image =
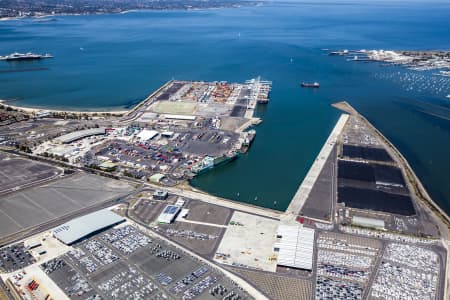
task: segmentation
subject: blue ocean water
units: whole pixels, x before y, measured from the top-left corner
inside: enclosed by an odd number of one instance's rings
[[[343,57],[328,57],[322,49],[450,49],[450,4],[445,2],[387,1],[351,1],[315,1],[271,2],[262,6],[227,9],[180,11],[144,11],[112,15],[78,16],[57,16],[55,21],[44,22],[28,19],[0,22],[0,55],[16,51],[25,52],[52,53],[56,58],[43,61],[15,64],[0,61],[0,99],[6,99],[17,105],[41,107],[86,109],[119,109],[132,106],[169,79],[242,81],[259,75],[274,82],[271,101],[266,107],[260,107],[256,114],[265,120],[257,129],[257,136],[249,153],[233,163],[199,177],[193,181],[194,185],[214,194],[262,206],[285,209],[339,116],[339,112],[331,107],[331,103],[345,99],[361,112],[402,151],[432,196],[446,211],[450,212],[450,102],[445,96],[450,93],[449,79],[433,76],[432,72],[416,72],[397,67],[381,67],[377,64],[347,62]],[[312,91],[299,88],[300,81],[320,81],[321,89]],[[35,68],[47,69],[23,72],[6,72]]]

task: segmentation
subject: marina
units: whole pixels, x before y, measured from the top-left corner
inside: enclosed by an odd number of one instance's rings
[[[444,51],[411,51],[373,50],[345,50],[328,52],[330,56],[346,56],[348,61],[373,62],[380,62],[386,65],[394,65],[403,66],[411,70],[418,71],[428,71],[435,70],[438,72],[433,75],[446,77],[449,76],[450,68],[450,52]]]

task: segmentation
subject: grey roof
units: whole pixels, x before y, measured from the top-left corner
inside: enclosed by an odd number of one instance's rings
[[[96,128],[81,130],[69,133],[56,138],[55,139],[56,141],[64,143],[69,143],[85,137],[89,137],[89,136],[105,134],[105,129],[106,128],[102,127],[100,128]]]
[[[103,209],[77,218],[76,218],[57,227],[53,229],[55,237],[64,243],[69,245],[95,232],[122,222],[126,219],[114,213],[107,209]]]

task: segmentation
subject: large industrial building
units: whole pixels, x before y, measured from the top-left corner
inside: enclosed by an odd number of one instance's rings
[[[93,128],[91,129],[81,130],[73,132],[60,136],[56,138],[55,139],[56,142],[64,144],[68,144],[77,140],[91,136],[100,135],[104,135],[105,133],[105,128]]]
[[[145,129],[141,131],[137,136],[140,140],[142,142],[144,142],[152,139],[159,134],[158,131],[153,130],[149,130]]]
[[[181,120],[190,121],[194,121],[196,118],[196,116],[190,115],[183,115],[169,114],[165,114],[163,115],[165,119]]]
[[[159,216],[157,222],[163,224],[169,224],[173,222],[180,210],[180,207],[175,205],[167,205]]]
[[[278,265],[281,266],[299,269],[312,270],[313,263],[314,237],[315,232],[314,229],[306,228],[302,226],[280,225],[277,232],[277,237],[279,240],[274,246],[274,251],[278,253]]]
[[[103,209],[77,218],[76,218],[57,227],[53,231],[54,236],[59,240],[67,245],[70,245],[100,231],[111,227],[125,221],[124,218],[107,209]]]
[[[352,219],[352,224],[364,227],[373,228],[384,230],[385,230],[385,224],[384,220],[377,219],[364,217],[358,216],[353,216]]]

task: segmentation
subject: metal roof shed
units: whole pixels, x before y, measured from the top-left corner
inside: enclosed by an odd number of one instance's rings
[[[53,229],[53,233],[56,238],[62,242],[68,245],[72,244],[94,233],[104,229],[109,228],[126,220],[124,218],[114,213],[107,209],[103,209],[77,218],[76,218],[57,227]]]
[[[301,269],[312,270],[313,260],[314,238],[315,230],[301,226],[280,225],[278,229],[277,236],[281,237],[280,241],[275,244],[274,248],[279,250],[278,261],[278,265]]]

